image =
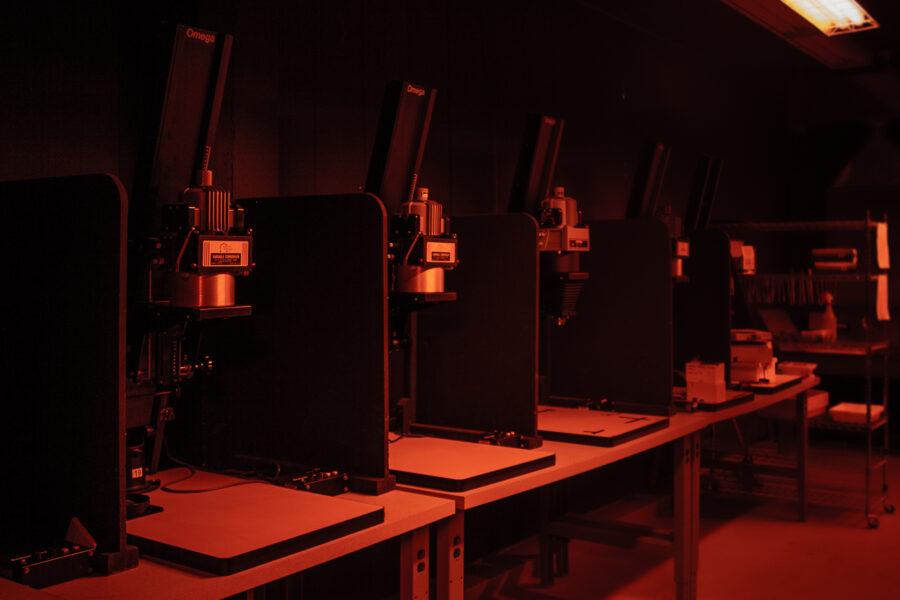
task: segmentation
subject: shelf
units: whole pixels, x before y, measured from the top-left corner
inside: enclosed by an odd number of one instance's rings
[[[737,280],[743,289],[743,296],[750,305],[819,305],[823,294],[827,292],[835,294],[840,286],[854,285],[858,291],[865,291],[867,306],[869,295],[873,300],[877,291],[876,287],[880,275],[862,272],[844,273],[831,272],[833,273],[775,273],[738,275]]]
[[[750,316],[757,308],[765,321],[763,309],[776,308],[781,314],[773,312],[770,326],[776,329],[775,351],[781,360],[801,360],[819,363],[823,371],[857,374],[865,361],[865,388],[863,392],[862,419],[857,412],[855,423],[834,421],[830,413],[807,418],[808,428],[862,434],[870,451],[877,445],[887,451],[887,414],[866,414],[866,405],[883,406],[873,403],[874,356],[887,357],[889,349],[883,325],[872,326],[878,315],[878,299],[882,297],[886,271],[878,268],[879,251],[884,247],[887,220],[873,220],[867,210],[862,219],[838,221],[754,222],[717,225],[730,236],[757,247],[757,257],[763,256],[773,261],[767,266],[773,270],[750,274],[734,274],[734,294],[739,294]],[[830,342],[808,342],[791,322],[803,311],[820,314],[822,299],[827,292],[841,299],[843,308],[855,316],[861,311],[864,320],[857,338]],[[805,269],[794,261],[804,259],[803,254],[828,243],[856,247],[858,263],[852,270],[812,270],[814,260],[809,260]],[[877,519],[870,511],[873,495],[870,487],[860,490],[869,527],[877,526]],[[870,452],[865,469],[867,487],[873,470],[885,465],[886,457],[873,458]],[[738,482],[746,485],[760,482],[739,471],[745,478]],[[758,471],[776,473],[785,469],[766,466]],[[886,398],[887,368],[881,375],[886,379],[881,394]],[[875,441],[875,430],[886,432],[881,440]],[[792,250],[781,257],[782,243]],[[842,235],[824,235],[833,231]],[[795,307],[803,310],[787,312]]]
[[[796,483],[779,481],[774,477],[763,475],[757,477],[755,486],[748,490],[741,482],[733,477],[723,477],[719,473],[714,485],[708,475],[704,476],[709,484],[715,487],[714,493],[744,496],[761,497],[782,500],[796,501],[798,497]],[[855,509],[865,494],[849,489],[834,489],[819,487],[815,482],[811,482],[807,492],[807,503],[815,505],[846,509]],[[888,499],[887,493],[882,492],[873,494],[869,499],[867,512],[881,512],[877,507],[884,504]]]
[[[728,224],[715,224],[715,226],[727,231],[781,232],[858,231],[864,231],[867,225],[870,229],[874,229],[880,222],[872,220],[848,220],[844,221],[818,221],[796,222],[751,222]]]
[[[869,356],[886,352],[888,348],[888,341],[882,341],[872,342],[844,340],[835,342],[777,342],[777,352],[781,354],[800,354],[846,356]]]
[[[809,420],[809,426],[813,428],[826,430],[852,432],[866,432],[866,425],[863,423],[858,424],[854,423],[845,423],[832,420],[829,415],[823,415]],[[887,424],[887,418],[883,417],[882,418],[871,422],[868,429],[871,433]]]
[[[834,283],[877,282],[878,274],[847,273],[768,273],[766,274],[740,274],[741,278],[751,283],[756,282],[762,282],[767,280],[781,282],[811,281],[813,282]]]
[[[875,471],[886,466],[888,458],[884,457],[870,464],[869,467],[870,472]]]

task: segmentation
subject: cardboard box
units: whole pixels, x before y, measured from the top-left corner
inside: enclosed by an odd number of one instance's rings
[[[716,404],[724,402],[726,398],[725,370],[723,363],[704,363],[700,361],[691,361],[686,364],[685,376],[686,380],[686,400],[690,403],[704,404],[705,403]]]

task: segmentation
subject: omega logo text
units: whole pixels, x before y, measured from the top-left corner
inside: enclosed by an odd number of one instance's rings
[[[198,31],[191,28],[187,28],[186,35],[188,38],[195,39],[202,41],[205,43],[210,44],[215,42],[215,35]]]

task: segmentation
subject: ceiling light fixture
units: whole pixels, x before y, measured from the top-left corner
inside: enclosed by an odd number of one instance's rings
[[[780,0],[791,8],[828,36],[850,33],[879,27],[878,23],[854,0]]]

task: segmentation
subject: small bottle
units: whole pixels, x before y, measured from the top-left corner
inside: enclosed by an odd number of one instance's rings
[[[823,299],[825,303],[825,309],[822,315],[822,323],[821,327],[826,331],[825,338],[825,342],[835,342],[837,338],[837,320],[833,308],[834,295],[826,291],[823,295]]]

